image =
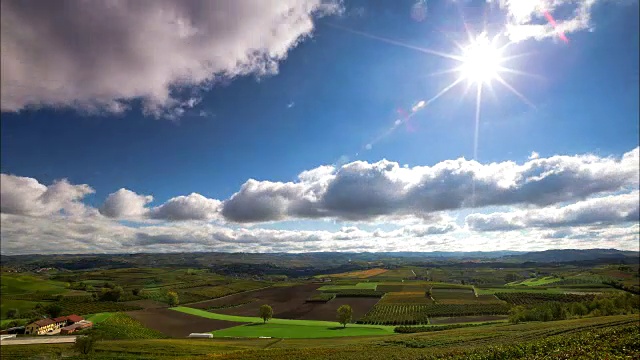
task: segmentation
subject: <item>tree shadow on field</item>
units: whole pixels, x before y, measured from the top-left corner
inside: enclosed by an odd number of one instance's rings
[[[340,326],[338,327],[333,327],[327,328],[330,330],[344,330],[347,328]]]
[[[255,322],[257,323],[252,323],[244,325],[245,326],[261,326],[269,324],[267,323],[259,323]]]

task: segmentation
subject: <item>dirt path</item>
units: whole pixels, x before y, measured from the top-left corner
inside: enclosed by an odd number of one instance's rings
[[[70,343],[75,343],[76,336],[48,336],[46,336],[14,338],[1,340],[0,342],[0,346],[11,345],[20,345],[43,344],[47,344]]]

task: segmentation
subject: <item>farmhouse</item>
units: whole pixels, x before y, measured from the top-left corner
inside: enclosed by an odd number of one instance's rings
[[[55,321],[51,319],[47,318],[47,319],[38,320],[28,325],[27,325],[26,329],[25,334],[34,334],[41,335],[58,328]]]
[[[85,320],[82,317],[74,314],[67,316],[63,317],[59,317],[51,319],[49,318],[36,321],[26,326],[25,334],[34,334],[41,335],[61,328],[67,326],[80,322]]]

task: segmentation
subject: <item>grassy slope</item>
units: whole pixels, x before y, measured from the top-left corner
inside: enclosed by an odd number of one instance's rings
[[[157,331],[147,328],[138,321],[123,313],[116,313],[106,317],[102,317],[101,321],[95,324],[94,328],[88,331],[87,333],[96,335],[102,339],[150,339],[165,338],[165,335]]]
[[[476,328],[455,329],[432,333],[389,336],[304,339],[198,339],[124,340],[99,341],[93,359],[192,359],[213,358],[250,359],[324,359],[328,358],[343,359],[395,359],[399,360],[428,359],[432,356],[445,358],[468,359],[519,359],[524,358],[547,359],[570,358],[597,359],[637,358],[640,353],[640,338],[637,315],[578,319],[553,322],[539,322],[514,325],[499,325]],[[8,346],[2,348],[2,355],[8,358],[28,359],[57,358],[61,355],[76,359],[84,359],[73,351],[71,345],[42,345]],[[523,356],[522,351],[537,351],[535,355]],[[532,348],[527,346],[533,342],[542,345]]]
[[[21,315],[32,309],[36,306],[38,302],[20,300],[0,299],[0,309],[1,313],[0,315],[0,319],[6,319],[6,314],[7,310],[12,309],[18,309]],[[39,302],[43,305],[47,305],[47,302]]]
[[[96,324],[100,323],[106,320],[113,315],[115,314],[110,312],[105,312],[103,313],[98,313],[85,316],[86,319]]]
[[[46,280],[35,276],[22,274],[4,274],[0,276],[0,293],[3,295],[9,295],[26,294],[38,292],[45,294],[61,294],[67,291],[66,287],[66,283],[57,281]]]
[[[356,284],[350,285],[326,285],[317,289],[320,291],[347,290],[356,290],[367,289],[376,290],[378,283],[374,282],[361,282]]]
[[[32,309],[38,302],[28,300],[30,294],[62,294],[68,291],[64,282],[53,281],[40,278],[35,276],[23,274],[3,273],[0,277],[0,294],[3,298],[0,298],[0,319],[6,319],[6,310],[13,309],[18,309],[20,313],[24,313]],[[19,299],[6,297],[13,295],[22,295]],[[43,301],[38,301],[43,304],[47,304]]]
[[[266,324],[255,323],[214,331],[213,334],[216,337],[252,337],[295,338],[324,338],[328,337],[361,336],[388,335],[389,331],[383,329],[371,327],[367,328],[363,327],[356,327],[349,325],[345,328],[335,325],[331,327],[312,325],[296,325],[272,323],[270,322]]]
[[[229,315],[210,312],[203,310],[179,306],[170,309],[194,315],[208,318],[228,321],[250,323],[261,323],[264,321],[259,317],[253,317]],[[290,325],[313,326],[327,326],[334,327],[338,325],[337,321],[335,322],[328,321],[308,320],[283,319],[277,318],[273,318],[268,322],[272,323]],[[375,326],[367,325],[351,324],[348,326],[370,328],[382,328],[386,329],[390,332],[393,332],[393,326]]]
[[[260,317],[227,315],[214,313],[202,310],[179,306],[170,309],[194,315],[213,319],[249,323],[248,325],[242,325],[213,332],[214,336],[219,337],[257,337],[264,336],[282,338],[312,338],[356,336],[388,335],[393,334],[394,326],[387,326],[352,324],[347,325],[347,329],[343,329],[338,322],[328,321],[304,320],[281,319],[273,318],[265,325]]]

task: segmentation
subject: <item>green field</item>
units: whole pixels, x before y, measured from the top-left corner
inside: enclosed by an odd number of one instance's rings
[[[21,274],[11,274],[5,273],[0,276],[0,293],[4,296],[35,293],[46,294],[61,294],[67,291],[67,283],[65,282],[47,280],[36,276]]]
[[[476,288],[477,295],[492,295],[496,293],[505,292],[531,292],[538,293],[536,292],[551,293],[563,293],[568,291],[560,288],[539,288],[517,287],[502,287],[500,288]],[[572,291],[576,291],[575,289]]]
[[[166,336],[159,332],[148,328],[144,326],[138,321],[123,313],[116,313],[109,316],[100,315],[99,318],[102,320],[96,324],[92,329],[88,330],[88,333],[97,335],[101,339],[150,339],[165,338]]]
[[[193,308],[179,306],[169,309],[199,316],[214,319],[236,322],[254,323],[257,322],[261,323],[264,321],[259,317],[253,317],[229,315],[215,313]],[[336,322],[328,321],[306,320],[285,319],[273,318],[268,321],[275,324],[295,325],[308,326],[324,326],[333,327],[339,324]],[[393,332],[393,326],[373,326],[354,324],[349,324],[350,327],[377,328],[385,329],[389,332]]]
[[[6,319],[6,312],[10,309],[18,309],[21,315],[32,309],[39,303],[37,302],[21,300],[14,300],[1,298],[0,301],[0,319]],[[47,305],[47,302],[39,302],[43,305]]]
[[[361,290],[365,289],[372,290],[376,290],[378,283],[376,282],[360,282],[360,283],[349,285],[326,285],[319,288],[317,290],[327,292],[345,290]]]
[[[509,283],[506,285],[511,286],[545,286],[551,284],[552,284],[561,280],[561,278],[559,278],[551,276],[547,276],[545,277],[541,277],[528,279],[523,281]]]
[[[49,280],[32,275],[23,274],[3,273],[0,277],[0,319],[5,319],[7,310],[12,309],[18,309],[21,315],[32,309],[39,303],[46,306],[47,302],[45,299],[55,294],[63,294],[68,292],[67,283],[63,282]]]
[[[114,315],[114,313],[106,312],[104,313],[99,313],[88,315],[84,318],[89,321],[93,322],[95,324],[100,323],[104,321],[113,315]]]
[[[269,321],[267,324],[259,323],[253,323],[215,331],[211,333],[216,337],[258,337],[289,338],[325,338],[329,337],[362,336],[389,335],[389,331],[381,328],[373,327],[366,327],[354,326],[350,324],[345,328],[335,322],[332,327],[311,325],[297,325],[283,324]]]
[[[348,324],[347,328],[354,330],[340,330],[341,325],[337,322],[325,321],[271,318],[268,323],[270,325],[278,325],[278,327],[271,328],[267,327],[269,332],[283,337],[290,335],[296,337],[306,337],[310,338],[321,337],[357,336],[368,335],[386,335],[393,334],[394,326],[378,326],[355,324]],[[215,336],[246,336],[251,337],[266,336],[279,337],[276,335],[265,335],[260,329],[259,325],[263,324],[263,320],[258,317],[251,317],[220,314],[187,307],[176,307],[171,309],[177,311],[212,319],[222,320],[236,322],[251,323],[251,325],[243,325],[233,328],[221,330],[213,332]],[[304,332],[296,335],[295,331],[304,331]],[[356,329],[362,329],[357,332]]]

